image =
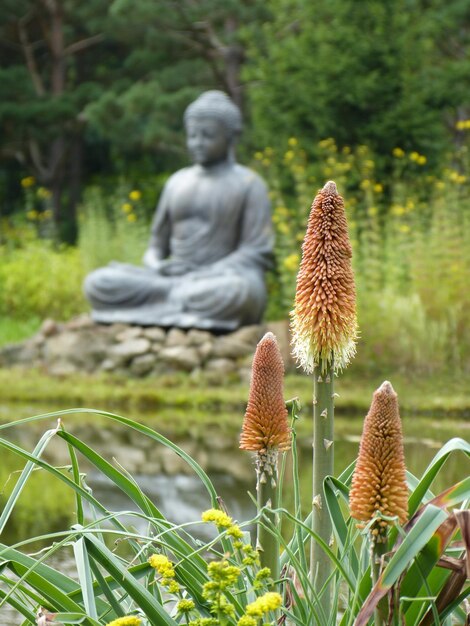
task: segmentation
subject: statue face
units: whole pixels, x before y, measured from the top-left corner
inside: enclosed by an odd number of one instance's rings
[[[214,164],[226,160],[231,143],[227,130],[221,121],[216,119],[207,117],[189,117],[186,124],[187,138],[187,148],[194,162],[205,166]]]

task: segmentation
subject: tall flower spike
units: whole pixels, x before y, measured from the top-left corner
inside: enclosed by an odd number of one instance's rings
[[[240,444],[241,449],[258,452],[262,454],[273,448],[276,452],[289,450],[291,437],[287,419],[287,411],[283,395],[284,365],[277,341],[273,333],[267,332],[258,344],[253,359],[251,383],[247,407],[243,423]]]
[[[302,259],[297,277],[297,283],[294,309],[291,315],[292,340],[294,356],[307,373],[312,372],[315,365],[321,362],[323,370],[333,364],[336,371],[346,366],[355,353],[355,344],[357,335],[356,304],[354,278],[351,264],[352,250],[349,239],[343,199],[338,193],[335,182],[329,181],[317,194],[312,205],[302,249]]]
[[[402,524],[406,521],[408,514],[408,494],[406,480],[402,430],[399,413],[397,395],[389,381],[385,381],[374,393],[370,409],[365,419],[357,463],[353,476],[349,499],[351,516],[364,523],[370,522],[377,513],[392,517],[396,515]],[[371,534],[379,541],[385,539],[387,522],[379,519],[371,528]]]

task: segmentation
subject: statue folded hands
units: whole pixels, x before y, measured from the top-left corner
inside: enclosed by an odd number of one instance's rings
[[[261,319],[266,303],[265,271],[270,267],[273,239],[269,199],[264,181],[255,173],[234,160],[234,144],[241,131],[242,120],[239,110],[223,92],[210,91],[203,94],[187,108],[184,118],[187,135],[187,147],[195,164],[175,173],[168,180],[161,195],[152,225],[150,242],[141,267],[114,262],[89,274],[84,282],[85,293],[92,306],[93,320],[105,323],[122,322],[134,324],[230,331],[242,325],[258,323]]]

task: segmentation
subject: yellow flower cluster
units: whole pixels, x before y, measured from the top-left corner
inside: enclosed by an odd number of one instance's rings
[[[121,617],[108,623],[107,626],[138,626],[140,625],[142,621],[140,618],[133,616],[128,616],[126,617]]]
[[[258,620],[250,616],[246,615],[244,615],[238,620],[237,625],[238,626],[257,626]]]
[[[423,155],[422,155],[415,151],[414,151],[410,153],[409,158],[412,161],[418,164],[418,165],[422,165],[426,164],[427,160],[427,158]]]
[[[138,190],[132,190],[129,194],[129,198],[134,201],[137,201],[141,199],[142,195],[142,193]]]
[[[258,598],[253,602],[247,605],[246,609],[246,613],[248,616],[260,618],[271,611],[277,610],[282,604],[282,598],[280,594],[275,592],[268,592]]]
[[[299,254],[295,253],[294,253],[284,258],[283,263],[284,268],[291,272],[295,272],[297,271],[299,266],[300,260]]]
[[[457,130],[469,130],[470,128],[470,119],[466,120],[461,120],[457,121],[456,125],[455,125]]]
[[[172,563],[165,555],[159,554],[154,554],[149,557],[148,562],[158,573],[162,577],[161,584],[167,588],[170,593],[177,593],[180,589],[179,583],[174,580],[175,576],[175,571]]]
[[[26,189],[32,187],[36,182],[35,178],[33,176],[29,176],[22,179],[21,180],[21,186]]]
[[[219,528],[229,528],[233,525],[233,521],[231,517],[224,512],[220,510],[214,509],[209,509],[202,513],[202,521],[207,523],[211,522],[215,524]]]
[[[398,159],[404,158],[406,153],[405,152],[402,148],[398,147],[395,147],[392,151],[392,155],[396,158],[400,158]]]
[[[44,187],[39,187],[36,192],[36,194],[40,199],[44,200],[49,199],[52,195],[51,191]]]
[[[176,607],[178,612],[183,613],[187,613],[191,611],[191,610],[195,608],[195,604],[193,600],[189,599],[183,599],[178,602],[177,607]]]
[[[448,176],[451,181],[454,182],[458,184],[463,184],[465,183],[467,179],[465,175],[462,175],[458,173],[458,172],[454,170],[451,170],[448,172]]]

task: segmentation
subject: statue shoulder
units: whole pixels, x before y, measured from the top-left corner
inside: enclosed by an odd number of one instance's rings
[[[192,176],[193,167],[189,166],[181,169],[177,171],[170,175],[165,184],[165,188],[170,188],[179,184],[183,180],[188,178]]]
[[[268,189],[266,183],[262,177],[258,173],[251,169],[245,166],[241,165],[237,163],[235,166],[238,175],[245,183],[248,187],[256,189],[260,191],[264,190],[267,195]]]

